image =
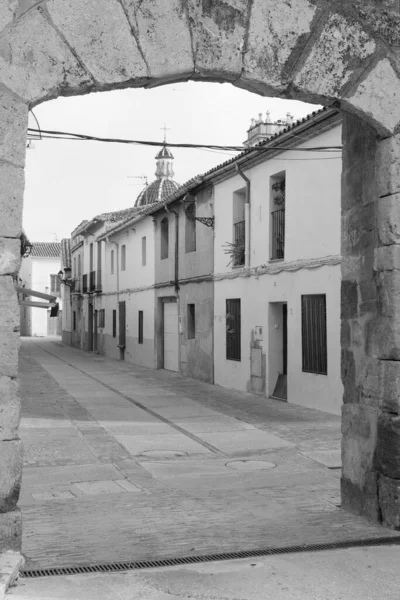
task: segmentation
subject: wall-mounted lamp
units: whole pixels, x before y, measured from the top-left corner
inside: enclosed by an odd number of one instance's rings
[[[63,269],[65,270],[64,271],[60,270],[58,273],[58,277],[61,283],[71,288],[74,286],[74,282],[71,278],[71,269],[72,268],[68,267]]]

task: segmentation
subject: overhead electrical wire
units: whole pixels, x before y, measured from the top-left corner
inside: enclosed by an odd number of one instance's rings
[[[164,142],[158,142],[146,140],[135,140],[116,138],[107,138],[60,131],[33,129],[35,128],[28,128],[28,133],[32,134],[40,134],[41,139],[65,139],[83,141],[96,141],[106,143],[116,143],[132,145],[139,145],[160,147],[164,145]],[[208,149],[218,151],[248,152],[272,150],[288,150],[288,146],[273,146],[269,145],[253,146],[248,148],[243,146],[236,146],[204,144],[180,143],[168,143],[168,147],[195,149]],[[296,148],[290,148],[291,151],[312,152],[342,152],[342,146],[316,146],[318,147]],[[290,137],[296,137],[295,135]]]

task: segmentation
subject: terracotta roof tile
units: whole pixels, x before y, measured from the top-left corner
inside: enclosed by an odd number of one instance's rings
[[[61,244],[58,242],[33,242],[33,247],[30,255],[33,257],[56,258],[61,258]]]

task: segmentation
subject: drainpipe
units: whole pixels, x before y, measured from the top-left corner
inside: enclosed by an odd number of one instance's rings
[[[236,164],[236,170],[246,183],[245,206],[245,268],[250,268],[250,252],[251,248],[250,241],[250,180],[243,172],[238,164]]]
[[[176,293],[178,296],[179,286],[179,214],[174,210],[170,209],[165,205],[164,207],[167,213],[173,213],[175,216],[175,254],[174,277],[174,285]]]

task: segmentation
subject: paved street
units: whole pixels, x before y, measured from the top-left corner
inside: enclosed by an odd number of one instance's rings
[[[20,503],[24,520],[23,550],[30,568],[105,563],[196,555],[261,548],[333,542],[396,535],[339,509],[340,418],[248,394],[243,394],[183,378],[174,373],[150,370],[121,362],[113,361],[64,346],[56,339],[23,339],[20,368],[23,405],[21,436],[25,446],[25,465]]]

